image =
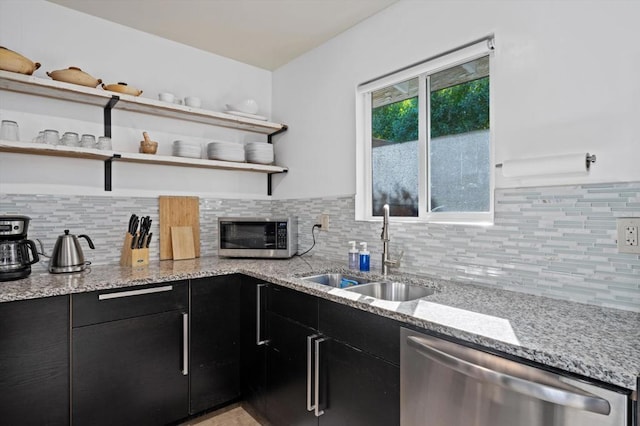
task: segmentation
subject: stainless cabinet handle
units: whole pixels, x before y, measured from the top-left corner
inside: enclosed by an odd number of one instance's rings
[[[189,329],[189,313],[183,313],[183,362],[182,375],[189,375],[189,345],[188,347],[189,341],[188,337]]]
[[[314,374],[315,378],[314,389],[314,413],[316,417],[318,417],[324,414],[324,410],[320,410],[320,344],[329,338],[320,338],[315,341],[315,369]]]
[[[105,300],[126,297],[156,293],[170,291],[174,290],[172,285],[168,285],[166,286],[162,286],[143,289],[125,291],[119,292],[100,294],[98,297],[99,300]]]
[[[558,387],[551,385],[531,381],[509,374],[484,367],[456,357],[450,354],[430,346],[428,340],[421,337],[409,336],[406,343],[415,349],[422,355],[431,360],[477,380],[490,383],[528,396],[560,405],[606,415],[610,413],[611,408],[609,402],[599,397],[558,381]],[[528,366],[520,365],[516,362],[506,361],[521,369],[528,369]],[[565,389],[561,387],[569,387],[574,390]]]
[[[315,408],[313,401],[312,393],[313,373],[313,346],[312,344],[314,339],[315,339],[321,336],[317,334],[313,335],[307,336],[307,410],[312,412]]]
[[[262,321],[261,314],[261,288],[267,286],[267,284],[258,284],[256,288],[257,292],[256,303],[256,343],[258,346],[263,345],[268,343],[267,339],[261,341],[261,325]]]

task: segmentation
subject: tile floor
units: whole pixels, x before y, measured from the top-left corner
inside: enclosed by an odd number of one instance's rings
[[[257,421],[238,404],[235,404],[221,409],[197,418],[193,419],[188,422],[181,425],[182,426],[261,426],[261,424]]]

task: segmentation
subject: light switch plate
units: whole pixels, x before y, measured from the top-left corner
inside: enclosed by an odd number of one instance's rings
[[[617,218],[617,231],[618,237],[617,241],[618,251],[622,253],[627,253],[640,254],[640,218]]]

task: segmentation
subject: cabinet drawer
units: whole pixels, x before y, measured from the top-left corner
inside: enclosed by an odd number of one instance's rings
[[[78,327],[139,316],[176,310],[188,310],[188,282],[184,280],[143,286],[138,286],[85,293],[72,294],[72,327]]]
[[[270,284],[268,296],[268,311],[300,323],[317,330],[318,318],[318,301],[317,297],[283,287]]]
[[[381,316],[337,303],[322,299],[319,303],[319,331],[326,335],[393,363],[399,366],[400,354],[399,344],[400,340],[400,323]]]

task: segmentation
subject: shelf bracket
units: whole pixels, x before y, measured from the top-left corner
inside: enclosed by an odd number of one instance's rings
[[[104,108],[104,136],[111,137],[111,111],[116,104],[120,98],[116,95],[112,95],[112,97]]]
[[[277,174],[283,173],[287,173],[289,171],[287,170],[283,170],[285,171],[274,173],[268,173],[267,176],[267,195],[270,196],[272,195],[272,175]]]
[[[104,191],[112,191],[112,163],[114,159],[122,158],[120,154],[115,154],[110,158],[104,160]]]
[[[267,138],[267,142],[272,145],[272,137],[288,130],[288,126],[283,124],[281,128],[278,130],[270,134],[268,134]],[[267,175],[267,195],[270,196],[272,195],[272,175],[276,173],[270,173],[268,174]],[[283,172],[285,173],[288,171],[286,170]]]
[[[278,130],[270,134],[268,134],[267,138],[268,143],[272,143],[272,137],[279,134],[284,132],[288,130],[288,126],[286,125],[282,125],[282,127]]]

